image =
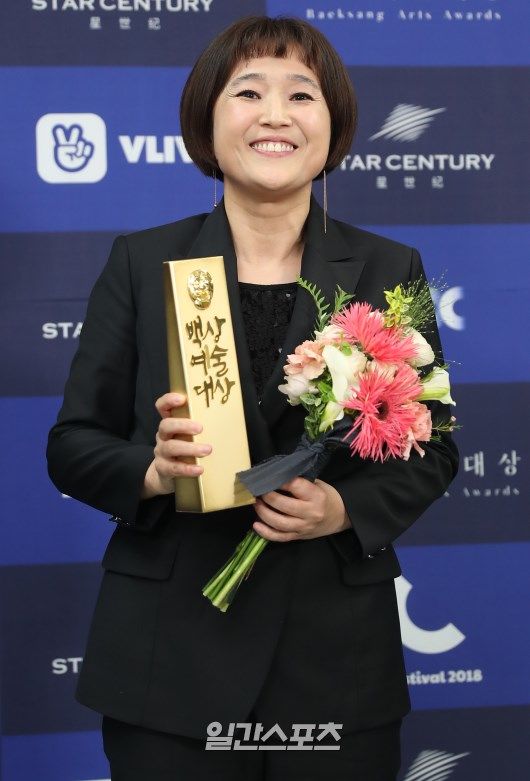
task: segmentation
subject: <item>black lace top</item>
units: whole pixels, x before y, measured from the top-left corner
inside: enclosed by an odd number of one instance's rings
[[[296,282],[264,285],[251,283],[239,282],[240,298],[255,385],[259,401],[261,400],[264,387],[271,374],[282,347],[295,302],[298,285]]]

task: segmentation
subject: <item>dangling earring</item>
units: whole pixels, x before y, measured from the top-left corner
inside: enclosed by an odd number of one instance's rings
[[[323,200],[324,222],[324,232],[326,235],[327,229],[327,189],[326,172],[324,168],[323,179]]]
[[[217,182],[216,171],[217,170],[213,169],[214,189],[214,196],[213,203],[214,209],[217,205]]]

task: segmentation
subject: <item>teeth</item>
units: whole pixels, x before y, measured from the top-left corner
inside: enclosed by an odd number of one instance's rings
[[[293,145],[281,142],[259,142],[251,145],[251,147],[259,151],[272,152],[280,152],[293,151],[294,147]]]

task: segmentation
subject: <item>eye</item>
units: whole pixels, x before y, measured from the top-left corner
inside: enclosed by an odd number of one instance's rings
[[[309,100],[311,101],[315,99],[310,95],[311,94],[301,92],[297,92],[291,96],[291,99],[293,99],[297,101]]]
[[[237,97],[244,97],[253,99],[256,98],[260,98],[259,94],[255,91],[251,89],[247,89],[237,93]]]

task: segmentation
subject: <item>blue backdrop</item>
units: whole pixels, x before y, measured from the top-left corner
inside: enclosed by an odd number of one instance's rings
[[[444,276],[448,287],[435,303],[445,354],[450,361],[459,423],[460,473],[448,491],[398,543],[403,575],[396,583],[413,711],[404,727],[402,780],[432,777],[468,781],[527,780],[529,763],[530,693],[529,627],[527,619],[530,536],[525,498],[528,475],[528,236],[530,115],[526,106],[530,87],[529,4],[524,0],[329,1],[279,0],[2,0],[0,11],[0,66],[2,201],[0,216],[2,360],[0,414],[3,426],[2,470],[3,513],[0,542],[1,620],[1,776],[4,781],[77,781],[109,777],[99,735],[100,716],[74,703],[73,693],[101,573],[99,562],[113,527],[104,515],[58,492],[48,479],[44,455],[47,433],[55,418],[85,312],[87,297],[117,234],[168,222],[212,208],[212,184],[191,165],[180,135],[178,109],[181,90],[194,59],[212,36],[245,13],[292,14],[314,23],[330,38],[348,65],[361,104],[359,128],[352,150],[328,180],[330,214],[419,248],[429,278]],[[86,144],[86,164],[72,171],[61,157],[60,147],[71,140],[72,126]]]

